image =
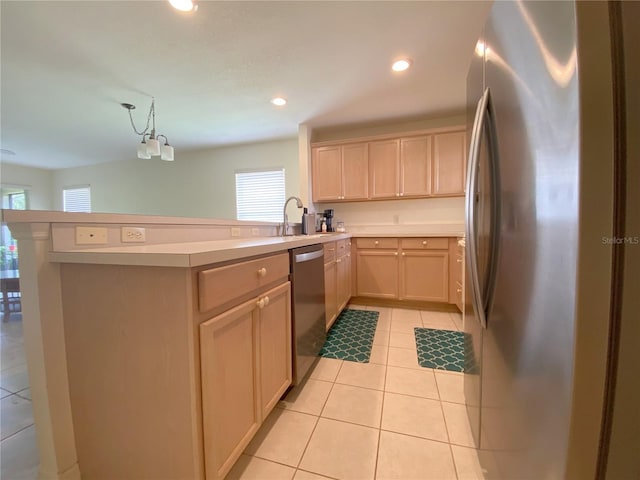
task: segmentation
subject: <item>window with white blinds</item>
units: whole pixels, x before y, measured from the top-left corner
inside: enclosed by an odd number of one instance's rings
[[[84,212],[91,213],[91,199],[90,186],[75,186],[73,187],[68,187],[63,189],[63,208],[65,212]]]
[[[240,171],[235,173],[236,183],[236,196],[237,220],[243,220],[282,222],[282,211],[285,200],[285,169],[251,171]]]

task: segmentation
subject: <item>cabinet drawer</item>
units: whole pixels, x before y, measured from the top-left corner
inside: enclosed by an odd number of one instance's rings
[[[405,238],[401,239],[401,245],[403,249],[441,249],[445,250],[449,248],[449,243],[448,238],[444,237],[438,238],[432,238]]]
[[[289,253],[285,253],[259,259],[207,270],[198,273],[199,293],[199,312],[204,312],[227,303],[238,297],[245,295],[261,287],[268,285],[277,280],[287,278],[289,274]]]
[[[357,248],[362,249],[375,248],[398,249],[398,238],[356,238],[356,244]]]
[[[324,264],[329,263],[334,260],[335,260],[336,256],[336,242],[328,242],[323,245],[324,257]]]

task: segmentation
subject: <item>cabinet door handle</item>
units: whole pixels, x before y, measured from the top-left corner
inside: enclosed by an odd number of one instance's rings
[[[399,197],[401,195],[398,193],[396,193],[396,197]]]
[[[336,259],[336,263],[341,263],[341,258],[337,258],[339,259]]]
[[[402,252],[402,255],[403,257],[407,255],[406,254],[405,252]]]
[[[404,196],[404,193],[400,193],[399,196],[402,196],[400,197]]]
[[[458,293],[462,293],[462,290],[460,289],[456,289],[457,294]]]
[[[265,277],[267,273],[267,271],[265,267],[263,267],[257,270],[258,277]]]
[[[397,256],[398,256],[398,252],[394,252],[394,255]]]
[[[265,304],[264,298],[260,298],[256,303],[259,309],[260,307],[260,309],[264,308]]]
[[[264,306],[268,306],[270,301],[270,298],[267,296],[265,296],[264,299]]]
[[[457,263],[462,263],[462,259],[459,258],[457,259],[456,260]]]
[[[426,246],[428,242],[426,240],[421,243],[423,244],[421,245]]]

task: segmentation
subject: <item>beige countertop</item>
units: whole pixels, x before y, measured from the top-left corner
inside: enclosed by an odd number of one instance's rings
[[[263,237],[159,244],[95,248],[70,251],[57,251],[49,253],[49,261],[63,263],[78,263],[124,265],[185,267],[193,267],[279,252],[294,248],[348,238],[351,234],[342,234],[332,233],[326,234],[303,235],[284,237]]]
[[[380,238],[404,238],[427,237],[454,237],[456,238],[464,236],[464,233],[458,232],[437,232],[433,233],[407,232],[392,233],[384,232],[382,233],[369,232],[365,233],[352,233],[348,234],[352,237],[367,238],[377,237]]]
[[[242,259],[254,256],[280,252],[299,247],[356,237],[456,237],[453,233],[436,233],[424,234],[407,232],[393,233],[389,232],[377,233],[373,232],[361,233],[348,233],[334,233],[290,236],[286,237],[263,237],[171,243],[143,245],[132,245],[83,249],[66,251],[53,251],[49,253],[49,260],[58,263],[78,263],[124,265],[185,267],[195,267],[210,264]]]

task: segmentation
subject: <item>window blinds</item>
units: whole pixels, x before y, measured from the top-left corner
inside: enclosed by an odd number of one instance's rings
[[[65,212],[84,212],[91,213],[91,203],[90,186],[78,186],[74,187],[64,188],[63,193],[63,208]]]
[[[281,222],[283,215],[282,211],[285,200],[285,170],[283,168],[275,170],[249,171],[245,172],[236,172],[236,197],[237,219],[258,221]]]

